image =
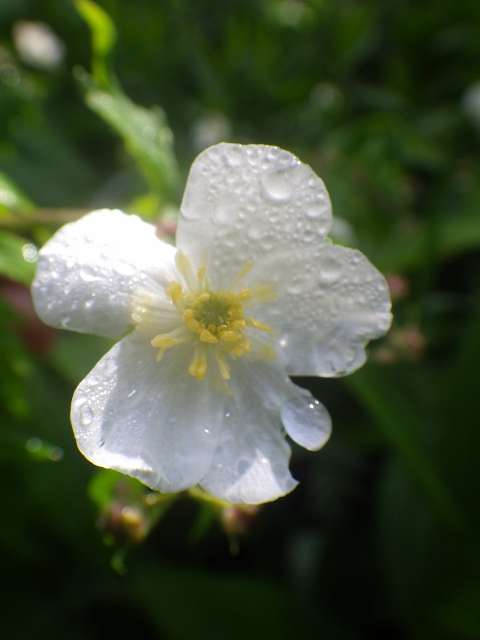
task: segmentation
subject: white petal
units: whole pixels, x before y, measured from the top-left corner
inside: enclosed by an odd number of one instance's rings
[[[295,391],[290,396],[283,406],[281,415],[283,424],[289,436],[300,445],[309,450],[317,450],[323,447],[328,440],[331,434],[331,419],[325,407],[306,390],[296,387]]]
[[[310,450],[317,450],[325,445],[331,434],[331,419],[326,409],[309,391],[294,384],[277,362],[259,362],[249,364],[248,382],[261,401],[264,407],[281,415],[283,425],[288,435],[301,446]]]
[[[165,492],[175,492],[198,483],[210,466],[219,435],[219,430],[224,412],[223,406],[225,394],[211,392],[206,381],[200,382],[187,374],[187,369],[192,349],[177,347],[166,353],[159,363],[155,360],[155,351],[144,339],[142,334],[135,332],[115,345],[78,386],[72,402],[71,418],[79,449],[90,461],[99,466],[115,469],[139,479],[152,488]]]
[[[209,148],[198,156],[191,168],[181,208],[181,215],[177,229],[177,246],[190,256],[197,266],[205,264],[215,287],[228,286],[230,280],[248,262],[257,260],[271,250],[287,249],[295,251],[325,237],[331,225],[331,210],[329,196],[323,183],[308,165],[303,164],[292,154],[276,147],[261,145],[243,145],[223,143]]]
[[[140,291],[163,295],[163,286],[173,268],[175,249],[157,238],[153,226],[142,221],[138,217],[125,214],[117,210],[102,210],[93,212],[76,221],[63,226],[46,244],[40,252],[36,276],[32,288],[33,299],[37,312],[44,322],[56,327],[115,338],[125,331],[131,322],[131,310],[132,295]]]
[[[271,385],[259,367],[255,371],[255,366],[239,364],[232,369],[232,393],[226,406],[221,435],[211,468],[201,483],[206,490],[218,497],[233,503],[257,504],[273,500],[290,492],[297,484],[289,470],[290,448],[285,440],[280,419],[279,400],[283,399],[284,380],[277,380],[277,385]]]
[[[252,280],[261,279],[271,282],[279,297],[275,303],[259,305],[251,314],[275,327],[278,338],[277,345],[280,358],[290,375],[340,376],[352,372],[364,364],[366,358],[365,347],[369,340],[380,337],[386,333],[391,323],[391,306],[388,286],[384,278],[359,251],[337,246],[325,242],[310,250],[272,254],[259,263],[249,276]]]

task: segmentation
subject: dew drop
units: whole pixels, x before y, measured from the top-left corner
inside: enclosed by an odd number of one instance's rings
[[[305,392],[297,395],[288,400],[282,408],[281,417],[285,428],[289,436],[300,445],[310,450],[315,450],[319,449],[326,443],[330,436],[331,432],[331,419],[325,407],[318,401],[314,399],[309,393]]]
[[[225,148],[225,159],[227,164],[231,167],[238,167],[242,162],[242,153],[240,148],[233,145]]]
[[[319,280],[321,284],[325,284],[329,285],[335,282],[340,278],[341,274],[341,265],[336,262],[335,260],[326,258],[321,264],[319,271]]]
[[[115,265],[115,267],[116,271],[121,275],[127,276],[131,276],[135,274],[135,268],[130,264],[126,262],[120,261]]]
[[[22,255],[25,261],[32,263],[36,262],[38,255],[38,250],[35,245],[31,243],[27,243],[22,246]]]
[[[134,388],[128,393],[127,397],[130,398],[132,398],[137,392],[138,391]]]
[[[203,430],[204,434],[208,436],[209,435],[211,434],[211,430],[208,428],[204,428]]]
[[[248,228],[247,233],[248,237],[253,240],[258,240],[264,236],[265,232],[265,228],[257,222],[253,220],[253,224]]]
[[[85,405],[81,407],[80,412],[80,419],[82,426],[86,427],[90,425],[92,423],[94,415],[92,410],[89,405]]]
[[[96,280],[96,276],[86,269],[81,269],[79,273],[80,279],[84,281],[85,282],[92,282]]]
[[[325,216],[325,206],[322,204],[314,204],[316,205],[312,205],[305,210],[305,214],[307,218],[312,219],[319,219]]]
[[[276,171],[272,172],[266,173],[262,175],[262,182],[265,194],[267,197],[275,202],[278,201],[282,202],[290,199],[292,195],[292,191],[291,184],[286,171]]]

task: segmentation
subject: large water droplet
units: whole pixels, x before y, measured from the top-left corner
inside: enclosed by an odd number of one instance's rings
[[[262,175],[262,182],[265,194],[271,200],[280,202],[290,200],[292,193],[292,186],[287,171],[273,171]]]
[[[96,275],[95,275],[90,271],[86,269],[81,269],[79,274],[81,279],[85,282],[92,282],[96,280]]]
[[[332,258],[327,257],[323,259],[320,265],[319,270],[319,275],[318,277],[321,284],[329,285],[334,283],[341,277],[342,273],[342,265]]]
[[[327,411],[323,405],[312,397],[308,392],[303,392],[293,397],[286,402],[282,409],[281,416],[284,426],[289,436],[300,445],[310,450],[315,450],[319,449],[326,443],[330,436],[331,432],[331,420]]]

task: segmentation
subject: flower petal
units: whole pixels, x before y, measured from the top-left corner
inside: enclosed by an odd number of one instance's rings
[[[32,288],[33,299],[38,314],[44,322],[52,326],[110,337],[116,337],[125,331],[131,323],[131,300],[134,293],[146,291],[163,296],[162,287],[173,268],[175,249],[157,238],[154,226],[141,221],[138,217],[125,214],[118,210],[99,210],[91,213],[76,221],[62,227],[46,244],[40,252],[36,276]]]
[[[260,364],[258,368],[250,363],[243,364],[239,362],[232,370],[231,394],[226,405],[221,435],[211,468],[200,483],[203,488],[218,497],[233,503],[257,504],[273,500],[292,491],[297,484],[289,470],[290,448],[285,439],[280,420],[280,405],[284,398],[285,390],[294,386],[280,370],[266,372],[267,365]]]
[[[187,368],[191,354],[188,348],[178,347],[166,353],[161,362],[156,362],[155,351],[140,332],[134,332],[114,346],[78,386],[72,402],[71,419],[79,449],[95,465],[114,469],[137,478],[152,488],[165,492],[176,492],[198,483],[210,466],[218,438],[224,412],[225,394],[212,394],[206,381],[200,382],[188,375]]]
[[[280,358],[290,375],[340,376],[352,372],[364,364],[366,358],[365,347],[369,340],[380,337],[386,333],[391,323],[391,306],[388,286],[384,278],[370,262],[358,251],[324,242],[309,250],[271,254],[256,265],[248,277],[253,281],[268,277],[280,298],[272,305],[259,305],[252,314],[275,328],[278,336],[277,346]]]
[[[177,229],[177,246],[191,257],[197,266],[205,264],[215,287],[228,286],[229,282],[247,262],[255,261],[271,250],[289,249],[293,251],[325,237],[331,225],[331,208],[328,194],[322,181],[309,166],[302,163],[292,154],[276,147],[261,145],[243,145],[223,143],[209,148],[198,156],[191,168],[181,208],[181,215]]]
[[[257,396],[261,399],[263,406],[281,416],[282,423],[288,435],[298,444],[310,450],[318,450],[325,445],[331,434],[331,419],[325,407],[307,390],[293,383],[278,362],[259,362],[249,363],[248,381]]]

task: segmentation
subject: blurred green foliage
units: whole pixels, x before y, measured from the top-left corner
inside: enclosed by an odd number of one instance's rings
[[[213,3],[206,0],[122,1],[3,0],[0,4],[0,468],[0,566],[5,587],[0,601],[2,638],[124,638],[137,634],[147,638],[327,638],[359,640],[375,637],[451,640],[480,638],[479,482],[473,469],[480,447],[476,402],[480,348],[480,159],[480,5],[472,0],[415,3],[410,0],[231,0]],[[176,210],[189,165],[198,150],[221,139],[281,145],[297,153],[324,178],[344,227],[338,238],[361,248],[391,279],[396,324],[382,343],[372,345],[369,365],[346,380],[298,380],[322,399],[334,418],[334,435],[324,451],[314,455],[295,449],[293,467],[301,486],[290,496],[241,520],[236,533],[247,532],[232,546],[235,527],[222,518],[222,506],[183,497],[158,499],[133,481],[91,467],[75,449],[67,417],[73,388],[108,347],[107,340],[46,330],[34,316],[27,288],[34,270],[35,249],[61,224],[96,206],[118,206],[161,222]],[[20,38],[27,21],[47,23],[58,39],[56,59],[31,59]]]

